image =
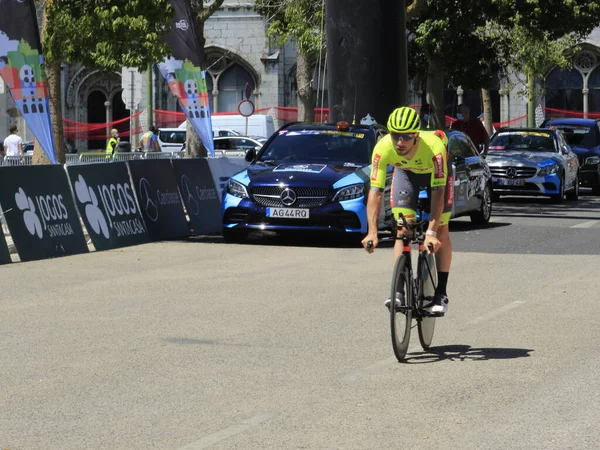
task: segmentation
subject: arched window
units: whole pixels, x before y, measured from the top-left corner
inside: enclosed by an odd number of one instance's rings
[[[589,112],[600,112],[600,65],[592,72],[588,80],[589,92]]]
[[[255,90],[256,84],[249,72],[238,64],[233,64],[220,76],[218,89],[219,91],[217,112],[236,112],[241,101],[245,99],[245,87],[248,82]],[[254,95],[252,95],[249,100],[254,101]]]
[[[209,106],[212,113],[214,110],[213,88],[213,78],[211,74],[210,73],[206,73],[206,79],[205,77],[206,82],[209,101]]]
[[[555,68],[548,76],[546,82],[547,87],[546,96],[546,107],[564,110],[575,111],[583,111],[583,78],[580,72],[575,69],[568,71],[561,70],[560,68]]]

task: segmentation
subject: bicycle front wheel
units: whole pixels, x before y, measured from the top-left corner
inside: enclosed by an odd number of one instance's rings
[[[435,289],[437,285],[437,271],[435,257],[433,254],[427,254],[422,260],[420,265],[420,273],[418,274],[420,282],[420,290],[421,298],[419,303],[422,304],[424,297],[433,297],[435,294]],[[431,345],[435,328],[435,317],[420,316],[417,325],[420,343],[423,349],[427,350]]]
[[[412,292],[410,274],[407,255],[402,255],[395,264],[392,281],[390,312],[392,342],[395,355],[399,362],[403,361],[407,353],[410,337],[412,318],[413,313],[412,304]],[[399,307],[395,305],[399,302]]]

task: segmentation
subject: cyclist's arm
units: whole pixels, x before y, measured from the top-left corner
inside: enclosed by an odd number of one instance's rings
[[[445,194],[445,190],[448,177],[448,167],[445,147],[442,147],[438,153],[433,155],[433,170],[431,176],[431,208],[428,229],[432,231],[437,232],[442,214],[444,209]]]
[[[432,231],[437,232],[444,207],[445,195],[445,186],[440,187],[436,187],[431,189],[432,194],[431,203],[431,210],[429,220],[428,230]]]
[[[378,223],[382,201],[383,193],[384,192],[377,189],[371,189],[368,196],[367,207],[368,232],[377,232],[378,228]]]
[[[384,146],[382,141],[379,141],[374,148],[372,159],[371,174],[370,180],[371,186],[368,197],[367,204],[367,211],[368,231],[370,234],[377,233],[379,217],[384,189],[385,189],[387,166],[388,165]]]

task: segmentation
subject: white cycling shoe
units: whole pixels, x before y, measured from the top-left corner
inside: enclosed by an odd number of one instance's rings
[[[443,295],[436,295],[432,302],[422,308],[428,312],[432,314],[441,315],[445,315],[448,310],[448,305],[449,301],[447,295],[441,294]]]

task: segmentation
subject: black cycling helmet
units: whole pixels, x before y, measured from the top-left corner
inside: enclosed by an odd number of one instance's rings
[[[414,133],[420,131],[421,123],[419,115],[413,108],[407,107],[401,107],[394,110],[389,117],[387,124],[387,127],[390,132],[399,133]]]

